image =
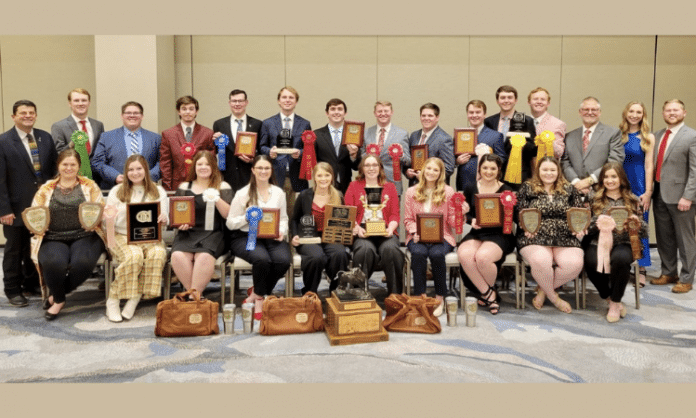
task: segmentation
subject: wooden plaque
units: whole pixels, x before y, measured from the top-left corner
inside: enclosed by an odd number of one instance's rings
[[[536,234],[540,228],[541,220],[541,213],[539,209],[533,208],[527,208],[529,209],[524,209],[519,212],[519,221],[520,227],[531,234]]]
[[[410,147],[411,156],[412,160],[412,169],[415,171],[419,171],[423,169],[425,162],[428,158],[428,145],[427,144],[423,145],[414,145]]]
[[[625,223],[628,219],[629,213],[625,206],[616,206],[609,209],[608,213],[614,220],[616,224],[616,232],[623,232],[625,227]]]
[[[444,220],[442,214],[420,213],[416,215],[417,233],[420,237],[419,241],[425,243],[442,243],[444,240]]]
[[[263,214],[262,219],[259,221],[257,237],[260,238],[269,238],[274,239],[279,237],[280,209],[262,208]]]
[[[458,128],[454,130],[454,155],[457,156],[464,154],[475,155],[475,148],[477,144],[477,128]]]
[[[235,149],[234,156],[244,155],[252,158],[256,156],[257,133],[253,132],[238,132],[235,144]]]
[[[362,148],[364,137],[365,122],[345,121],[344,124],[342,136],[342,145],[347,145],[351,144]]]
[[[192,196],[178,196],[169,198],[170,204],[170,209],[169,213],[170,219],[170,226],[175,228],[187,224],[192,227],[195,226],[195,198]]]
[[[84,202],[79,205],[78,212],[79,220],[82,227],[86,230],[92,230],[101,222],[102,218],[103,208],[104,208],[103,204],[95,202]]]
[[[503,210],[500,200],[500,193],[494,193],[490,194],[476,194],[474,198],[475,202],[477,222],[480,227],[498,227],[502,226]]]
[[[567,213],[567,220],[569,228],[572,232],[576,234],[586,230],[589,226],[591,221],[591,210],[588,208],[570,208]]]
[[[357,210],[356,206],[334,205],[329,205],[325,205],[324,224],[322,239],[322,243],[335,243],[347,245],[352,245],[353,241],[353,229],[355,225]]]
[[[24,210],[21,215],[25,225],[30,232],[37,235],[42,235],[48,229],[50,222],[50,212],[48,207],[40,206],[36,206],[34,207],[29,207]]]
[[[127,231],[127,244],[133,244],[152,243],[161,241],[162,237],[160,225],[157,221],[160,214],[160,202],[144,202],[142,203],[130,203],[126,205]]]

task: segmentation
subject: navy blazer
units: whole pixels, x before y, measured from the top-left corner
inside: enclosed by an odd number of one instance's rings
[[[502,133],[498,132],[487,127],[483,126],[478,136],[477,141],[478,144],[484,144],[488,145],[493,149],[493,153],[499,156],[503,161],[503,166],[504,168],[507,158],[504,148],[504,141]],[[468,162],[459,166],[457,171],[456,188],[459,191],[463,191],[467,185],[472,184],[476,182],[476,178],[478,166],[478,155],[472,155]]]
[[[11,129],[0,135],[0,217],[13,213],[15,217],[12,226],[24,226],[21,214],[23,210],[30,206],[35,194],[43,183],[55,176],[57,153],[53,139],[48,132],[33,128],[33,134],[37,143],[41,168],[41,176],[37,178],[31,158],[13,125]]]
[[[537,147],[535,143],[536,131],[533,118],[529,115],[525,115],[525,127],[524,132],[529,133],[529,137],[526,138],[526,143],[522,150],[522,168],[521,173],[523,182],[532,177],[534,169],[532,166],[532,162],[537,153]],[[497,131],[500,120],[500,112],[484,119],[484,125],[492,130]],[[512,149],[512,145],[508,138],[504,138],[504,144],[505,154],[508,158]],[[504,173],[507,167],[507,160],[504,166]],[[515,113],[521,113],[516,111],[515,111]]]
[[[236,138],[233,138],[231,127],[231,120],[233,115],[219,119],[213,123],[213,132],[220,132],[228,136],[229,142],[225,151],[225,159],[226,169],[222,172],[224,180],[229,183],[233,190],[235,192],[248,184],[251,176],[251,171],[252,165],[243,161],[234,155],[236,143]],[[246,114],[247,118],[245,132],[252,132],[257,133],[256,153],[260,153],[260,133],[262,122]],[[217,153],[217,147],[214,152]]]
[[[308,181],[300,179],[299,175],[304,144],[301,138],[303,132],[312,129],[309,121],[295,114],[293,123],[292,132],[293,147],[300,150],[300,157],[296,160],[290,155],[278,155],[273,163],[277,184],[282,188],[286,176],[285,164],[289,163],[289,173],[292,187],[295,192],[298,192],[308,188]],[[280,114],[279,113],[263,121],[261,127],[260,152],[266,155],[270,155],[270,149],[277,145],[277,139],[283,125]]]
[[[127,129],[123,126],[116,129],[103,133],[98,143],[92,159],[92,169],[99,173],[102,178],[100,185],[101,189],[108,190],[114,187],[117,176],[123,173],[125,162],[128,156],[124,139]],[[161,139],[160,134],[140,128],[143,142],[142,154],[149,166],[150,175],[153,181],[158,181],[160,178],[160,168],[159,163]]]
[[[441,127],[437,126],[430,135],[426,143],[428,146],[428,158],[435,157],[439,158],[444,162],[446,174],[446,183],[449,184],[449,178],[454,171],[455,165],[453,142],[453,138],[442,129]],[[419,143],[422,132],[422,128],[412,133],[409,138],[409,145],[411,148]],[[409,186],[413,186],[418,182],[417,177],[409,180]],[[403,167],[404,174],[411,165]]]
[[[340,145],[337,157],[330,130],[328,124],[314,131],[317,138],[315,143],[315,147],[317,162],[325,162],[331,165],[334,171],[335,176],[334,183],[343,196],[345,194],[352,179],[352,170],[357,170],[361,160],[361,153],[359,149],[355,161],[351,160],[349,151],[345,145]]]

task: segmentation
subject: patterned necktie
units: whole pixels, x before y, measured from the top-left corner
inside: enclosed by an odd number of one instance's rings
[[[38,146],[32,135],[28,134],[26,138],[28,142],[30,150],[32,162],[37,177],[41,177],[41,166],[39,156]]]
[[[87,132],[88,140],[85,145],[86,147],[86,149],[88,156],[91,152],[91,147],[89,139],[89,134],[86,125],[86,121],[82,120],[81,119],[80,123],[82,126],[82,132],[83,130],[86,134]]]
[[[671,134],[671,130],[667,129],[661,141],[657,158],[657,165],[655,173],[655,181],[659,182],[661,174],[661,168],[663,163],[664,157],[665,152],[669,136]]]
[[[384,146],[385,136],[385,130],[384,128],[380,128],[380,133],[379,137],[378,144],[380,151],[381,152]]]
[[[190,127],[186,127],[186,135],[185,133],[186,142],[191,142],[192,136],[192,128]]]
[[[134,133],[133,132],[129,132],[128,134],[131,138],[130,144],[131,150],[131,154],[137,154],[139,153],[138,142],[136,137]]]
[[[425,133],[423,133],[421,137],[418,145],[422,145],[426,142],[425,141],[427,134]]]
[[[500,132],[505,136],[508,133],[510,125],[510,117],[503,117],[501,118],[502,124],[500,128]]]
[[[242,126],[243,120],[241,119],[235,119],[235,121],[237,124],[237,134],[238,136],[239,132],[243,132],[243,128]]]
[[[290,118],[288,117],[286,117],[282,120],[284,121],[283,128],[284,129],[290,129]]]
[[[339,130],[335,129],[337,130],[332,130],[333,140],[336,153],[337,157],[338,156],[341,143],[341,138],[339,134]]]
[[[584,134],[583,139],[583,153],[586,153],[588,147],[590,142],[590,135],[591,131],[588,129],[587,129]]]

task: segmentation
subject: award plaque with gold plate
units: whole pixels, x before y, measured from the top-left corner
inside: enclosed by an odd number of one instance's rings
[[[500,193],[491,193],[489,194],[476,194],[474,198],[476,210],[477,224],[482,227],[497,227],[502,226],[503,210],[500,198]]]
[[[43,235],[48,228],[50,223],[50,212],[48,207],[40,206],[36,206],[34,207],[28,207],[23,211],[21,215],[25,225],[29,231],[36,235]]]
[[[177,196],[169,198],[170,204],[170,226],[177,229],[179,226],[187,224],[192,227],[195,225],[195,202],[193,196]]]
[[[441,214],[427,213],[420,213],[416,215],[417,234],[419,235],[419,241],[425,243],[442,243],[444,240],[444,230],[443,215]]]
[[[578,208],[570,208],[567,212],[567,220],[569,228],[575,235],[583,231],[584,231],[588,228],[591,221],[591,212],[589,208]]]
[[[454,130],[454,155],[457,156],[464,154],[475,155],[475,148],[477,144],[477,128],[458,128]]]
[[[234,155],[237,156],[243,155],[251,158],[255,157],[256,153],[257,133],[253,132],[238,132],[235,144],[235,150]]]
[[[127,233],[127,244],[137,244],[158,242],[162,240],[161,229],[158,220],[160,213],[160,202],[144,202],[142,203],[129,203],[126,207]]]
[[[266,238],[275,239],[279,237],[280,209],[266,208],[262,208],[263,214],[262,218],[259,222],[258,227],[257,238]]]
[[[519,221],[520,227],[531,234],[535,234],[538,232],[541,222],[541,213],[539,209],[535,208],[527,208],[529,209],[524,209],[519,212]]]
[[[356,145],[359,149],[363,144],[364,136],[365,122],[345,121],[344,124],[341,145]]]
[[[423,169],[425,162],[428,158],[428,144],[424,145],[414,145],[410,147],[411,156],[412,160],[411,168],[415,171],[419,171]]]
[[[86,230],[92,230],[100,223],[102,219],[102,215],[104,207],[102,203],[92,202],[84,202],[79,205],[78,210],[78,215],[81,226]]]
[[[363,220],[365,225],[365,236],[386,236],[386,223],[383,217],[382,211],[386,205],[389,199],[385,194],[383,202],[382,198],[383,187],[365,187],[366,196],[360,196],[360,200],[363,204],[364,210]]]
[[[614,220],[616,224],[616,231],[620,233],[624,231],[626,221],[627,221],[629,214],[628,209],[624,206],[616,206],[609,209],[608,213]]]
[[[322,243],[335,243],[347,245],[352,245],[353,241],[353,230],[355,223],[357,209],[355,206],[335,205],[326,204],[324,214],[324,224],[322,238]]]

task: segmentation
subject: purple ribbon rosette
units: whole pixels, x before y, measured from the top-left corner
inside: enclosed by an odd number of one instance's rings
[[[252,251],[255,249],[257,237],[258,229],[258,225],[263,216],[263,212],[261,208],[257,206],[250,206],[246,211],[246,218],[248,222],[249,226],[248,237],[246,247],[246,251]]]
[[[218,162],[218,166],[219,170],[224,171],[226,170],[226,147],[229,143],[229,136],[223,134],[214,140],[214,142],[218,150],[217,156]]]

